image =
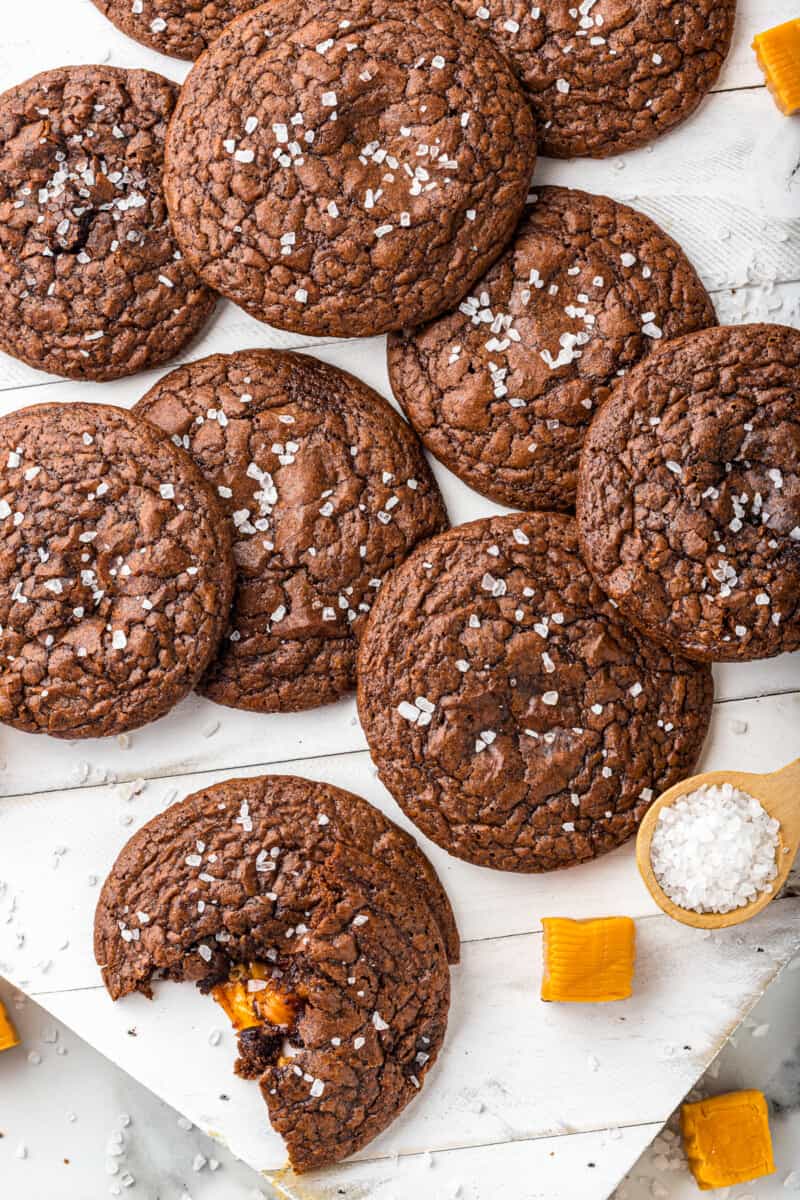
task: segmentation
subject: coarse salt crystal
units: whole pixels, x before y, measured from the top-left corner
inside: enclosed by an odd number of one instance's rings
[[[691,911],[727,913],[747,904],[768,890],[778,871],[776,860],[780,823],[771,817],[756,798],[728,783],[701,787],[666,806],[660,812],[651,843],[651,861],[656,878],[667,896],[676,904]]]

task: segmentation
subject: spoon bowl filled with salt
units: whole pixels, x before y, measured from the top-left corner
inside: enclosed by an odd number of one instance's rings
[[[732,771],[707,772],[682,781],[663,793],[648,810],[637,835],[637,864],[646,886],[661,909],[678,921],[695,927],[713,929],[739,924],[757,914],[777,895],[789,872],[800,845],[800,758],[775,772],[766,775]]]

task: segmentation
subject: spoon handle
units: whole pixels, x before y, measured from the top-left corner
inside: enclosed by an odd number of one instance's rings
[[[800,758],[799,757],[772,774],[773,780],[787,786],[791,790],[796,790],[800,796]]]
[[[773,816],[780,820],[784,827],[783,836],[787,842],[800,843],[800,757],[767,777],[771,794],[769,806]]]

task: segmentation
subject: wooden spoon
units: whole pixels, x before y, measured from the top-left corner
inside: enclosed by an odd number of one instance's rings
[[[800,758],[774,772],[766,775],[731,771],[707,772],[684,780],[664,792],[650,807],[638,831],[636,847],[637,865],[648,890],[662,910],[678,921],[699,928],[715,929],[732,926],[747,920],[759,912],[776,896],[786,879],[800,845]],[[777,858],[778,874],[771,882],[769,891],[759,894],[756,899],[727,913],[698,912],[680,907],[671,901],[663,891],[654,874],[651,862],[651,841],[661,809],[687,794],[705,785],[719,785],[728,783],[758,800],[770,816],[779,821]]]

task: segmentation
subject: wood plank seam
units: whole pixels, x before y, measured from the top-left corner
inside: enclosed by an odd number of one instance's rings
[[[0,393],[33,390],[39,388],[81,382],[49,375],[42,379],[25,383],[7,384],[0,383]],[[277,349],[294,350],[301,352],[331,346],[343,345],[360,339],[342,338],[332,338],[299,343],[295,346],[289,345],[282,347],[267,347]],[[740,285],[712,286],[707,287],[708,294],[713,296],[750,291],[757,292],[764,286],[758,283],[748,282]],[[162,365],[165,373],[194,361],[193,357],[181,356]],[[789,287],[800,284],[800,276],[784,279],[766,281],[772,283],[777,287]],[[727,91],[759,90],[754,88],[740,88]],[[215,351],[211,353],[225,353],[222,351]],[[630,201],[635,206],[636,201]],[[159,372],[162,368],[155,368]],[[201,353],[200,357],[207,356]]]
[[[305,755],[294,753],[291,757],[254,763],[233,764],[228,768],[224,766],[186,770],[150,776],[140,776],[149,784],[172,781],[201,774],[230,770],[230,778],[236,778],[235,772],[241,770],[257,772],[263,768],[276,767],[292,763],[317,761],[321,759],[342,758],[368,752],[368,747],[365,740],[363,746],[348,750]],[[131,780],[127,778],[116,783],[107,782],[94,782],[78,783],[70,787],[56,786],[36,789],[35,791],[2,794],[2,800],[25,799],[48,795],[58,792],[85,792],[90,789],[101,789],[123,785]],[[280,774],[270,770],[267,774]]]
[[[534,1135],[512,1136],[502,1141],[498,1140],[483,1142],[466,1142],[462,1145],[438,1148],[432,1148],[430,1152],[439,1155],[458,1154],[466,1150],[503,1148],[511,1143],[523,1145],[540,1141],[607,1133],[612,1128],[620,1131],[653,1128],[657,1131],[663,1128],[664,1121],[649,1121],[622,1123],[611,1126],[594,1126],[583,1128],[568,1128]],[[420,1158],[425,1152],[402,1152],[371,1157],[351,1159],[352,1165],[366,1166],[399,1159]],[[274,1172],[264,1171],[264,1176],[269,1179]],[[665,1120],[672,1114],[668,1113]]]
[[[755,693],[751,695],[739,697],[724,697],[714,700],[714,706],[721,706],[749,701],[756,701],[760,699],[788,696],[800,695],[800,690],[792,688],[787,689],[779,689],[774,691],[764,690]]]
[[[30,390],[46,386],[53,386],[72,383],[91,382],[49,375],[43,379],[9,386],[0,386],[0,393],[14,391]],[[356,338],[329,338],[308,341],[304,340],[294,345],[278,346],[265,348],[279,350],[309,350],[334,345],[345,345],[351,342],[361,340]],[[159,367],[149,368],[142,372],[136,372],[131,376],[125,376],[121,378],[134,378],[136,374],[147,374],[150,370],[168,372],[195,361],[195,355],[186,356],[182,354]],[[205,329],[199,332],[198,340],[210,331]],[[203,352],[199,357],[208,357]],[[212,353],[225,353],[220,351],[212,351]],[[11,355],[5,356],[14,359]]]
[[[543,928],[460,939],[462,946],[476,946],[488,943],[498,944],[507,942],[513,939],[543,938]],[[27,992],[31,997],[38,998],[83,992],[92,993],[105,991],[104,986],[100,983],[68,988],[39,991],[32,990]],[[640,914],[634,917],[637,925],[644,922],[670,920],[660,911]],[[797,898],[792,896],[778,896],[771,904],[773,909]],[[458,972],[458,964],[452,969]],[[800,939],[800,930],[797,937]]]
[[[757,83],[755,84],[744,84],[728,87],[720,87],[716,86],[710,90],[709,95],[722,95],[740,92],[748,92],[763,91],[766,87],[766,83]]]
[[[57,784],[28,791],[0,793],[3,800],[17,800],[49,795],[58,792],[84,792],[88,790],[115,787],[140,777],[150,784],[161,782],[170,782],[195,775],[220,771],[231,771],[230,778],[236,777],[235,773],[240,770],[257,773],[262,768],[266,774],[280,773],[268,769],[292,763],[317,761],[321,759],[345,757],[367,753],[369,749],[365,738],[363,745],[347,750],[317,754],[303,754],[296,752],[286,758],[262,760],[258,762],[216,767],[194,767],[188,770],[177,770],[149,776],[145,774],[126,776],[115,782],[108,781],[77,783],[66,788]],[[800,696],[800,689],[791,689],[762,690],[741,696],[714,699],[714,708],[766,699]]]

